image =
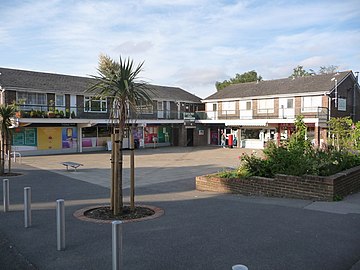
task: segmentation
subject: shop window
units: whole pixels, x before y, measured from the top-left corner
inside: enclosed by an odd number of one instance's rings
[[[241,138],[242,140],[251,139],[259,139],[260,135],[260,130],[258,129],[244,129],[242,130],[241,131]]]
[[[37,144],[37,132],[35,128],[25,128],[27,129],[23,129],[15,130],[15,131],[12,136],[13,140],[13,145],[16,146],[36,146]]]
[[[94,127],[87,127],[82,129],[82,134],[84,138],[95,137],[97,137],[97,127],[93,126]]]

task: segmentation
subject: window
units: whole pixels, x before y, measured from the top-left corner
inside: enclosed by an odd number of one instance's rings
[[[341,111],[346,111],[346,99],[344,98],[338,98],[338,110]]]
[[[246,110],[251,110],[251,101],[247,101],[246,104]]]
[[[16,102],[20,105],[20,109],[29,111],[32,110],[37,110],[46,111],[47,109],[46,94],[42,93],[37,93],[21,92],[17,92]]]
[[[163,102],[162,101],[158,101],[157,104],[157,110],[159,111],[163,111],[164,110],[163,107]]]
[[[274,99],[263,99],[258,101],[258,113],[274,113]]]
[[[302,106],[301,111],[304,112],[316,112],[318,111],[318,107],[321,107],[322,105],[322,96],[309,96],[307,97],[302,97]]]
[[[85,112],[107,112],[107,99],[105,98],[99,98],[85,97],[84,104],[84,108]]]
[[[222,113],[225,114],[235,114],[235,102],[233,101],[231,102],[222,102]]]
[[[56,106],[58,110],[60,110],[64,111],[65,109],[65,95],[55,95],[55,106]]]
[[[213,111],[217,111],[217,104],[215,102],[213,105]]]
[[[142,114],[153,114],[153,106],[152,104],[146,105],[144,105],[140,104],[142,105],[137,105],[136,110],[137,108],[137,113]]]
[[[290,109],[294,108],[293,101],[293,99],[287,99],[287,107],[286,108]]]

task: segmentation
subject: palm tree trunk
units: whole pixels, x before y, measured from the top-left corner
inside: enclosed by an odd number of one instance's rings
[[[5,165],[5,147],[4,138],[4,134],[5,133],[1,132],[1,153],[0,170],[0,174],[3,175],[4,175]]]
[[[120,134],[116,133],[113,147],[114,149],[114,161],[113,180],[114,191],[113,196],[113,204],[114,202],[113,209],[113,213],[114,215],[118,215],[120,213],[119,204],[119,169],[118,171],[119,163],[119,135]]]

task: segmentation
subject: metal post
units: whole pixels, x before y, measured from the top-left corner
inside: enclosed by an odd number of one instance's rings
[[[29,187],[25,187],[24,190],[24,218],[25,228],[27,228],[31,227],[31,188]]]
[[[131,152],[130,157],[130,207],[133,212],[135,209],[135,170],[134,151],[134,143],[133,126],[131,126],[130,133],[130,148]]]
[[[248,270],[248,267],[244,265],[234,265],[233,267],[232,265],[232,270]]]
[[[112,270],[121,270],[122,268],[122,221],[113,221],[112,224]]]
[[[56,202],[56,208],[57,228],[57,250],[60,251],[65,249],[65,215],[64,200],[62,199],[58,199]]]
[[[7,179],[3,179],[3,198],[4,212],[8,212],[9,210],[9,180]]]

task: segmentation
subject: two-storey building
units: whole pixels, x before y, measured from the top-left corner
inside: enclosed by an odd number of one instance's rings
[[[286,140],[294,129],[294,121],[297,115],[304,115],[304,121],[308,127],[307,137],[316,145],[320,145],[325,142],[328,135],[328,120],[332,117],[350,116],[355,121],[360,120],[360,95],[358,81],[351,70],[332,74],[310,76],[237,84],[231,85],[217,92],[203,100],[205,107],[205,112],[198,112],[199,118],[198,122],[207,125],[207,144],[219,144],[220,133],[224,131],[234,139],[236,146],[247,148],[263,148],[267,141],[273,140],[279,143],[283,140]]]
[[[111,104],[111,97],[101,99],[90,95],[86,90],[96,82],[91,78],[4,68],[0,68],[0,76],[1,104],[14,104],[18,106],[19,112],[14,120],[13,149],[24,154],[41,154],[81,152],[89,150],[105,149],[110,141],[111,123],[109,119]],[[201,123],[195,124],[194,111],[205,110],[200,98],[180,88],[154,85],[149,85],[149,94],[153,102],[139,107],[139,113],[136,118],[134,113],[130,112],[131,117],[128,122],[135,125],[134,134],[136,147],[151,147],[172,145],[187,146],[200,145],[206,142],[199,131],[204,129]],[[125,135],[124,148],[129,147],[127,131]]]

